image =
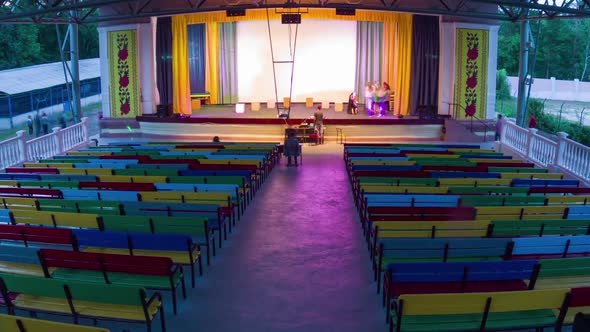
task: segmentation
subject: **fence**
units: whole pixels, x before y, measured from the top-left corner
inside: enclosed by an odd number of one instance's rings
[[[504,118],[503,121],[500,150],[504,152],[511,152],[506,150],[510,150],[518,155],[539,165],[545,167],[555,167],[568,174],[579,178],[587,184],[590,184],[590,147],[584,145],[567,138],[568,134],[563,132],[557,133],[557,141],[553,141],[537,133],[537,128],[526,129],[518,126],[513,122]]]
[[[11,118],[23,114],[54,106],[63,107],[63,110],[69,112],[70,108],[67,85],[63,84],[43,89],[17,94],[11,95],[0,96],[0,118]],[[80,83],[81,101],[90,96],[99,95],[101,92],[101,84],[100,77],[81,81]]]
[[[34,162],[46,158],[50,158],[54,156],[68,151],[74,149],[88,145],[89,139],[88,118],[84,117],[80,123],[64,128],[55,127],[51,133],[28,141],[26,131],[17,131],[17,137],[0,142],[0,169],[2,169],[27,162]]]

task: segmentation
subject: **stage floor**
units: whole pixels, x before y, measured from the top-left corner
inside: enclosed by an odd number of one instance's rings
[[[203,105],[201,109],[193,111],[191,118],[225,118],[248,119],[278,119],[276,108],[268,109],[265,103],[261,103],[259,111],[252,111],[250,104],[245,104],[245,112],[240,114],[235,112],[235,105]],[[400,117],[394,116],[391,112],[380,118],[376,116],[370,117],[364,109],[359,109],[359,113],[355,115],[346,113],[346,105],[345,103],[342,112],[336,112],[332,103],[329,109],[322,109],[325,118],[330,119],[348,119],[352,120],[357,119],[397,119]],[[292,104],[290,112],[290,119],[304,119],[313,116],[316,108],[319,104],[315,104],[313,108],[306,107],[305,104]],[[416,119],[416,117],[403,117],[406,118],[412,118]]]

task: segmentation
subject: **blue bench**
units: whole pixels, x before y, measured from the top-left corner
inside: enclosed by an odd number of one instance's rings
[[[393,207],[391,206],[410,207],[458,207],[459,201],[461,197],[460,195],[442,195],[420,194],[385,194],[371,193],[364,195],[365,199],[365,207],[372,206],[386,206]]]
[[[540,270],[540,264],[535,260],[525,260],[521,261],[509,261],[459,262],[452,262],[442,263],[438,262],[422,263],[397,263],[389,264],[385,273],[383,285],[383,305],[387,305],[386,315],[389,319],[389,310],[392,304],[392,300],[403,294],[469,293],[511,291],[522,291],[534,289]],[[529,280],[528,286],[524,280]]]
[[[0,223],[7,224],[11,224],[11,219],[10,210],[6,209],[0,209]]]
[[[372,254],[374,276],[377,281],[377,288],[379,292],[381,275],[387,265],[391,263],[404,262],[437,262],[460,261],[493,261],[502,260],[503,257],[511,252],[511,246],[512,239],[508,238],[442,238],[426,239],[404,238],[388,238],[380,240]]]
[[[512,159],[512,156],[494,155],[487,155],[481,154],[483,155],[473,154],[467,154],[463,155],[460,155],[460,158],[468,158],[487,159]]]
[[[130,169],[160,169],[179,170],[186,170],[189,168],[189,164],[184,163],[182,164],[178,163],[180,164],[144,164],[128,165],[129,170]]]
[[[561,187],[579,187],[579,181],[577,180],[548,179],[547,179],[512,179],[512,186],[517,187],[550,187],[554,186]]]
[[[352,162],[357,161],[408,161],[410,157],[349,157],[348,160]]]
[[[41,175],[41,180],[44,181],[68,181],[79,182],[84,181],[95,182],[98,180],[97,176],[93,175],[80,175],[54,174],[48,175]]]
[[[0,180],[38,180],[40,179],[40,175],[38,174],[16,173],[0,173]]]
[[[506,259],[540,259],[566,257],[573,257],[583,255],[590,253],[590,236],[586,235],[579,235],[575,236],[569,235],[570,236],[548,237],[518,238],[513,238],[513,250],[507,255]]]
[[[173,191],[196,192],[216,192],[227,193],[231,195],[232,199],[236,205],[238,209],[238,217],[242,215],[244,211],[245,207],[245,201],[240,194],[240,186],[231,184],[200,184],[178,183],[155,183],[156,191]]]
[[[565,214],[565,219],[576,220],[583,220],[590,219],[590,206],[571,206],[566,209]]]
[[[120,254],[169,257],[177,264],[189,265],[191,269],[192,286],[195,287],[195,269],[194,265],[198,260],[199,268],[199,272],[202,276],[202,263],[200,246],[194,243],[191,236],[186,235],[168,234],[136,233],[82,229],[72,231],[75,236],[78,244],[84,251]]]
[[[383,153],[390,154],[399,154],[402,152],[398,149],[394,149],[378,148],[374,149],[368,148],[348,148],[347,151],[349,153],[366,153],[379,154]]]
[[[100,200],[111,201],[132,202],[136,202],[139,200],[137,192],[131,191],[98,190],[81,190],[63,189],[62,192],[64,199],[73,200]]]

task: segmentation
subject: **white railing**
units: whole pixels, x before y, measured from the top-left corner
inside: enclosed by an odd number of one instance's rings
[[[2,169],[27,162],[34,162],[41,159],[50,158],[54,156],[89,144],[88,118],[84,117],[80,123],[62,129],[57,127],[53,128],[52,132],[46,135],[27,141],[27,136],[25,131],[17,131],[17,137],[0,142],[0,169]]]
[[[584,145],[567,138],[568,134],[563,132],[558,132],[556,142],[538,134],[536,129],[527,129],[517,126],[514,122],[504,119],[503,122],[500,149],[507,147],[524,158],[537,164],[544,167],[552,166],[560,169],[588,183],[590,182],[590,147]]]

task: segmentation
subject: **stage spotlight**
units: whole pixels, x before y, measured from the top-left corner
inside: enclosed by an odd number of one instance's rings
[[[244,16],[246,15],[246,10],[244,9],[227,9],[226,11],[226,15],[227,17]]]
[[[301,22],[301,14],[282,14],[282,24],[300,24]]]
[[[353,16],[356,14],[355,8],[336,8],[336,15]]]

